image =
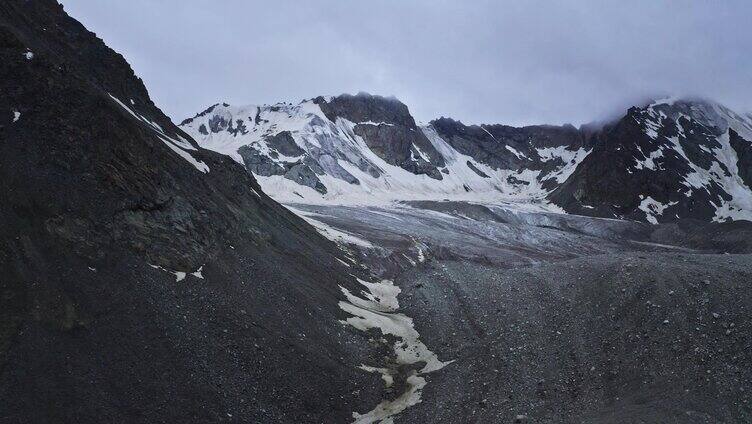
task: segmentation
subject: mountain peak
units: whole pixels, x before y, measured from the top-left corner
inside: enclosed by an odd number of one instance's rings
[[[406,105],[394,98],[362,93],[326,97],[320,96],[297,105],[281,104],[269,106],[215,107],[207,114],[182,126],[205,147],[228,154],[254,174],[279,200],[336,201],[362,201],[364,196],[402,200],[443,198],[484,199],[546,199],[574,213],[657,221],[687,217],[721,220],[742,218],[748,187],[720,175],[752,175],[744,170],[748,159],[742,140],[752,140],[752,120],[716,102],[698,97],[667,97],[631,107],[624,116],[607,124],[572,126],[535,125],[516,127],[500,124],[467,125],[446,116],[419,128]],[[641,199],[651,198],[650,205],[665,204],[661,215],[650,215],[640,208]],[[661,185],[682,192],[682,199],[651,188],[651,181],[664,180]],[[704,207],[688,206],[688,194],[707,198]],[[606,184],[616,185],[623,192],[612,198],[617,191],[597,188]],[[600,193],[584,196],[591,189]],[[734,140],[733,150],[727,139]]]

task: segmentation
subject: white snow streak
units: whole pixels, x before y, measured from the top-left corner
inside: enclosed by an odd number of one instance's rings
[[[198,170],[204,173],[208,173],[209,169],[208,165],[196,159],[189,153],[184,150],[197,150],[184,139],[176,139],[167,135],[159,125],[148,119],[138,114],[121,101],[116,97],[108,93],[111,98],[119,105],[131,115],[138,120],[147,124],[157,133],[157,137],[172,150],[192,165]]]
[[[202,271],[203,265],[193,272],[176,271],[172,271],[157,265],[149,264],[153,268],[161,270],[169,273],[175,275],[176,281],[177,282],[183,281],[188,274],[192,275],[197,278],[203,279]]]
[[[340,287],[347,300],[339,302],[339,308],[353,316],[342,322],[362,331],[377,329],[383,334],[394,336],[399,340],[393,345],[397,363],[401,365],[424,363],[423,368],[410,374],[407,378],[407,391],[396,399],[383,401],[372,410],[364,414],[353,412],[354,423],[365,424],[385,420],[420,402],[421,390],[426,384],[426,380],[420,375],[439,370],[453,361],[443,362],[419,340],[419,335],[414,327],[412,319],[398,312],[399,306],[397,297],[401,290],[390,281],[384,280],[378,283],[371,283],[357,279],[367,290],[361,291],[361,297],[354,295],[344,287]],[[392,371],[382,368],[361,365],[361,369],[371,372],[379,371],[388,388],[393,382]]]
[[[288,209],[306,221],[311,225],[322,235],[332,241],[342,244],[351,244],[366,248],[373,248],[374,246],[369,242],[354,235],[334,228],[326,224],[311,217],[319,214],[313,213],[314,212],[303,211],[287,205],[283,205]],[[350,265],[345,263],[345,265],[350,266]]]

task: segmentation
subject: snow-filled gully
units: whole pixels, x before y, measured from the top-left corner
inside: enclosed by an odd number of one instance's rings
[[[399,305],[397,297],[401,290],[387,279],[377,283],[371,283],[358,279],[364,288],[358,297],[345,288],[340,287],[347,300],[339,301],[339,307],[352,316],[342,322],[362,331],[377,329],[385,336],[391,336],[397,339],[393,346],[396,368],[381,368],[365,365],[359,366],[363,371],[380,373],[387,387],[391,386],[397,373],[397,367],[416,364],[426,364],[420,369],[411,371],[405,376],[406,390],[395,399],[383,401],[370,411],[362,414],[357,412],[353,412],[354,424],[363,424],[379,422],[383,424],[392,423],[392,417],[421,401],[421,391],[427,383],[423,375],[440,369],[453,361],[443,362],[419,340],[419,334],[415,329],[411,318],[399,312]]]

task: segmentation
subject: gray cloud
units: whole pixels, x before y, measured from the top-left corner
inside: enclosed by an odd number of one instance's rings
[[[417,118],[426,121],[442,115],[473,123],[581,123],[603,118],[643,98],[664,94],[697,95],[715,99],[741,111],[752,111],[752,31],[749,26],[752,1],[584,1],[562,2],[538,1],[345,1],[137,0],[63,0],[66,10],[124,55],[146,83],[155,101],[177,122],[218,101],[240,104],[296,101],[322,94],[365,91],[401,98]]]

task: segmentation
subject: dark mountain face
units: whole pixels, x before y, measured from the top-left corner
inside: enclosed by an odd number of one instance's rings
[[[252,177],[242,167],[223,155],[200,148],[151,102],[145,87],[122,58],[72,18],[54,1],[9,0],[0,6],[0,228],[0,422],[199,422],[233,420],[248,422],[347,420],[354,410],[367,410],[378,402],[378,378],[354,368],[371,354],[363,336],[337,323],[343,314],[337,307],[341,287],[354,287],[349,268],[336,259],[344,254],[309,226],[263,194]]]
[[[536,149],[563,147],[574,150],[587,146],[585,136],[572,126],[538,126],[516,127],[504,125],[474,125],[468,126],[449,118],[441,118],[430,122],[436,131],[451,145],[460,152],[474,158],[495,168],[510,169],[540,165],[541,156]]]
[[[592,152],[565,183],[549,196],[553,202],[562,206],[569,212],[590,215],[646,220],[650,222],[668,222],[686,218],[721,221],[752,218],[752,193],[748,182],[749,152],[752,145],[752,122],[720,105],[698,100],[656,103],[643,108],[632,107],[621,120],[604,128],[597,136]]]
[[[729,129],[729,141],[731,146],[737,154],[738,160],[737,164],[739,176],[748,187],[752,187],[752,142],[740,136],[737,132],[732,129]]]
[[[406,105],[396,99],[360,93],[356,95],[342,95],[326,99],[322,97],[314,99],[328,119],[334,123],[339,116],[355,123],[353,130],[356,135],[361,136],[370,149],[389,164],[398,166],[416,175],[424,174],[439,180],[443,179],[439,169],[445,166],[444,159],[417,126]]]
[[[457,151],[493,168],[519,171],[526,170],[541,171],[538,178],[544,189],[551,190],[557,186],[557,174],[553,176],[577,156],[577,152],[582,149],[584,157],[588,148],[588,136],[571,125],[559,126],[538,126],[516,127],[504,125],[474,125],[468,126],[449,118],[442,118],[431,121],[431,125],[441,137]],[[527,182],[518,180],[521,185]],[[514,185],[514,179],[509,183]]]

